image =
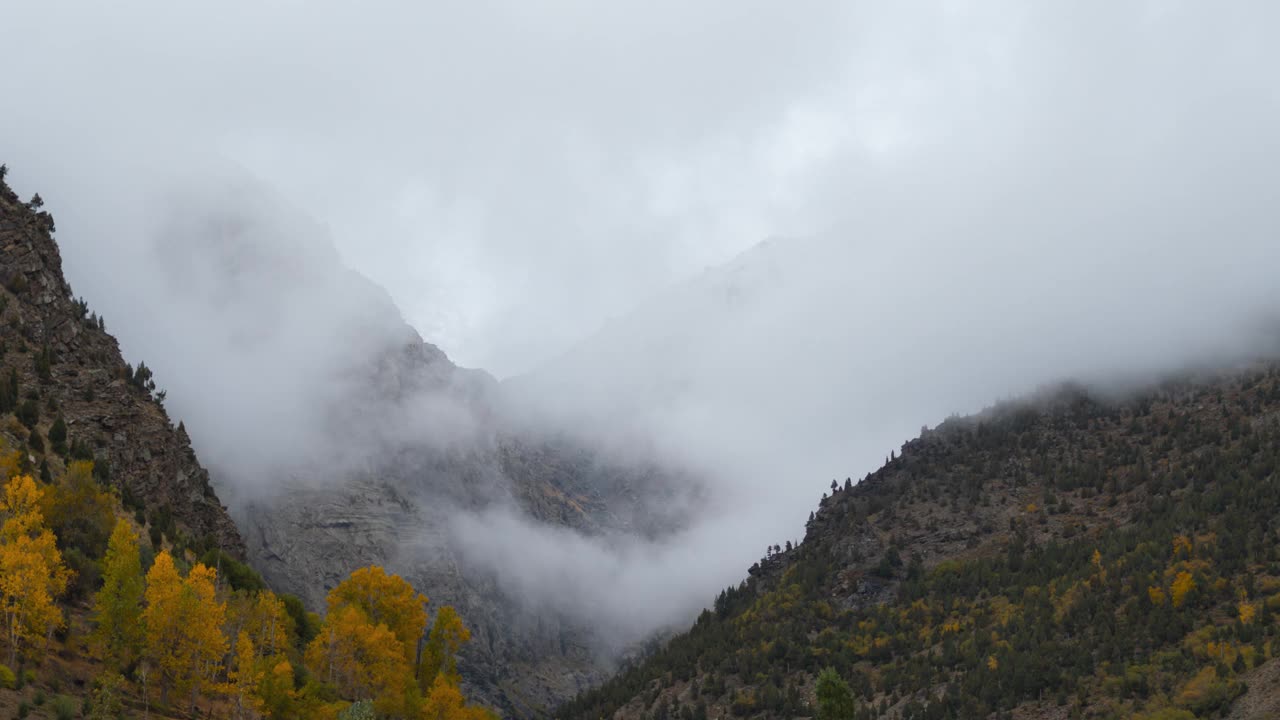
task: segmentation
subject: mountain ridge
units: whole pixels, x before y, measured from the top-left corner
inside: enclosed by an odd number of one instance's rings
[[[819,670],[832,665],[853,698],[843,718],[945,718],[1210,717],[1224,711],[1235,717],[1268,717],[1280,698],[1271,646],[1280,599],[1275,522],[1277,447],[1280,442],[1280,365],[1270,361],[1228,372],[1170,381],[1123,397],[1101,396],[1078,385],[951,420],[907,443],[868,478],[825,493],[798,547],[772,547],[741,584],[722,593],[689,632],[557,712],[563,718],[811,717],[820,706]]]

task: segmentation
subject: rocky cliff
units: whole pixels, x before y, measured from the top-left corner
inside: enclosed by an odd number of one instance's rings
[[[85,299],[76,299],[63,274],[53,217],[41,209],[40,201],[25,202],[0,178],[0,346],[7,390],[15,393],[20,412],[28,421],[28,430],[15,429],[17,434],[42,445],[59,418],[66,429],[66,444],[94,458],[100,476],[122,491],[125,497],[152,511],[170,515],[193,543],[219,547],[237,556],[245,555],[240,535],[211,485],[209,473],[200,465],[183,427],[174,427],[148,374],[125,362],[115,338],[107,332],[105,321],[90,311]],[[34,448],[27,458],[36,461]]]

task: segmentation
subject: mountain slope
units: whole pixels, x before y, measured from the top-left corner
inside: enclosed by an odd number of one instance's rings
[[[124,497],[156,514],[172,517],[191,545],[220,548],[242,558],[245,550],[240,535],[210,483],[210,476],[197,459],[184,428],[175,428],[147,382],[149,375],[125,363],[116,340],[82,300],[77,301],[63,275],[59,247],[52,237],[53,216],[23,202],[0,178],[0,329],[4,383],[20,405],[27,405],[30,422],[21,435],[50,437],[50,430],[60,418],[66,429],[66,443],[93,457],[101,476],[120,489]],[[28,444],[27,457],[38,467],[42,449]]]
[[[609,683],[560,708],[560,718],[809,717],[815,712],[817,672],[831,666],[854,691],[858,718],[1030,717],[1128,717],[1164,709],[1169,717],[1211,717],[1234,706],[1235,717],[1265,717],[1280,693],[1273,642],[1280,603],[1280,482],[1280,366],[1270,364],[1227,374],[1174,381],[1119,399],[1073,387],[945,423],[907,443],[885,466],[856,485],[825,495],[799,546],[770,553],[740,586],[725,591],[691,629]]]

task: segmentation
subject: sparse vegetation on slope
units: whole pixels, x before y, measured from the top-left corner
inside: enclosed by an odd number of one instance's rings
[[[799,547],[767,557],[740,586],[726,590],[691,630],[610,682],[560,709],[562,718],[821,717],[825,718],[1134,717],[1216,717],[1247,691],[1251,670],[1274,662],[1280,603],[1280,484],[1275,476],[1280,445],[1280,371],[1271,365],[1221,377],[1172,382],[1124,400],[1106,400],[1071,387],[1031,402],[1006,404],[973,418],[953,419],[906,444],[883,468],[857,485],[825,495]],[[853,704],[838,702],[843,685],[852,692]]]

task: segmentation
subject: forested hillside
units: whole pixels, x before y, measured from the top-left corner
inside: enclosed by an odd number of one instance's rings
[[[1280,485],[1275,478],[1280,441],[1280,365],[1266,364],[1219,375],[1187,377],[1123,396],[1105,396],[1072,386],[926,429],[860,483],[832,483],[798,546],[772,547],[741,585],[725,590],[691,628],[644,661],[559,709],[561,718],[821,717],[826,718],[1144,718],[1275,717],[1280,711],[1280,644],[1276,639],[1280,610]]]

